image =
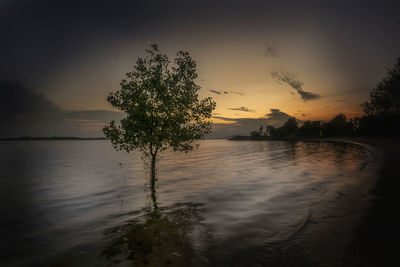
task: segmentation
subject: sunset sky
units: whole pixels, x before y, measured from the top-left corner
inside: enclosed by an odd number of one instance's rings
[[[119,89],[119,82],[151,43],[157,43],[161,51],[173,58],[178,50],[187,50],[197,62],[201,97],[211,96],[216,101],[214,137],[223,137],[240,132],[244,134],[261,123],[279,123],[290,115],[302,120],[326,120],[341,111],[350,117],[363,115],[359,105],[368,99],[369,91],[384,77],[386,69],[392,66],[400,55],[400,5],[398,1],[96,1],[4,0],[0,3],[0,76],[1,116],[4,122],[1,137],[28,135],[41,136],[56,135],[101,136],[101,127],[111,119],[120,117],[105,100],[108,92]]]

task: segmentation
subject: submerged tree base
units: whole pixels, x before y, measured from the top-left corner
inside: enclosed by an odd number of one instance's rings
[[[129,260],[133,266],[190,266],[194,255],[194,251],[188,234],[191,230],[194,222],[200,220],[196,213],[196,205],[180,209],[170,212],[166,212],[159,210],[154,210],[146,211],[146,214],[124,225],[110,230],[108,234],[115,235],[111,244],[103,250],[103,255],[109,260],[111,265]]]

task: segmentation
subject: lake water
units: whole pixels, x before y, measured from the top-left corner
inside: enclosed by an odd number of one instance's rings
[[[144,167],[139,154],[114,151],[109,141],[21,141],[0,143],[0,243],[0,266],[52,265],[57,266],[153,265],[236,266],[290,265],[294,263],[320,263],[326,261],[343,262],[346,248],[351,242],[353,229],[362,218],[371,198],[369,191],[375,180],[379,162],[378,154],[367,148],[353,144],[314,142],[282,142],[203,140],[199,149],[189,153],[166,151],[158,161],[157,204],[153,203],[146,186]]]

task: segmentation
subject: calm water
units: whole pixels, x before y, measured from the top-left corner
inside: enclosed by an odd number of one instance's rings
[[[351,227],[361,219],[370,198],[368,190],[375,181],[377,166],[376,153],[363,147],[351,144],[299,142],[265,142],[209,140],[201,143],[200,149],[190,153],[164,152],[158,164],[157,199],[157,214],[145,186],[146,180],[140,155],[133,153],[115,152],[108,141],[70,141],[2,142],[0,158],[0,265],[27,265],[102,266],[110,264],[128,265],[143,260],[139,255],[145,255],[145,263],[160,265],[154,258],[163,264],[209,266],[238,265],[288,264],[297,260],[315,263],[330,257],[341,262],[341,251],[351,239]],[[157,226],[165,237],[155,245],[147,230]],[[146,243],[149,251],[136,251]]]

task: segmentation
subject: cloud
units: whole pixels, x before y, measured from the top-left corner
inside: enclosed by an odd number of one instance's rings
[[[218,119],[223,120],[228,123],[213,123],[212,133],[207,138],[225,138],[230,137],[234,135],[249,135],[250,131],[258,130],[261,125],[265,126],[266,122],[265,118],[231,118],[216,116],[213,117]]]
[[[236,94],[243,95],[242,93],[238,92],[233,92],[231,91],[227,92],[229,91],[218,90],[214,90],[210,89],[209,91],[215,94],[221,95],[222,94],[229,94],[229,92],[233,94]]]
[[[256,112],[253,110],[249,109],[246,107],[239,107],[237,108],[229,108],[229,110],[241,111],[246,112]]]
[[[0,84],[0,118],[4,126],[0,132],[0,137],[39,136],[67,136],[94,137],[103,136],[102,129],[106,123],[114,119],[121,119],[124,115],[119,112],[103,110],[65,110],[48,99],[43,95],[33,91],[16,81],[2,81]]]
[[[208,90],[211,92],[217,94],[222,94],[222,92],[221,91],[213,90]]]
[[[65,111],[65,117],[71,120],[81,120],[83,119],[95,122],[103,123],[107,123],[111,121],[112,120],[120,120],[125,116],[120,112],[105,110],[74,110],[72,111]]]
[[[239,95],[244,96],[244,94],[240,92],[230,91],[228,91],[232,94],[236,94]]]
[[[303,101],[307,101],[317,99],[321,97],[317,94],[305,91],[302,88],[303,84],[304,83],[297,79],[297,75],[293,73],[286,72],[271,72],[272,77],[280,83],[281,82],[285,83],[289,85],[294,89],[295,89],[300,96]]]
[[[283,112],[278,109],[270,109],[270,113],[268,113],[264,116],[266,116],[266,121],[267,125],[278,127],[282,126],[287,120],[288,118],[293,117]]]
[[[259,118],[231,118],[219,116],[214,116],[214,118],[222,120],[227,123],[214,123],[213,126],[212,133],[207,138],[225,138],[240,134],[241,135],[249,135],[250,131],[258,130],[260,126],[264,126],[268,125],[276,127],[280,127],[286,122],[288,118],[293,117],[282,111],[278,109],[270,109],[270,112],[263,117]],[[301,120],[297,120],[298,122],[302,122]]]
[[[279,52],[276,48],[271,45],[266,45],[265,50],[265,56],[268,57],[275,58],[273,57],[278,57]]]

